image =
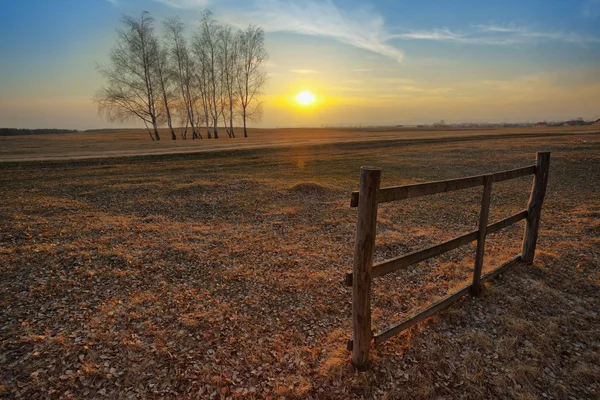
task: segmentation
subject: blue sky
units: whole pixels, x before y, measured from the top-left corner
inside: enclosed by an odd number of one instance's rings
[[[3,17],[0,32],[0,126],[86,128],[111,126],[98,116],[91,98],[103,82],[94,67],[95,62],[105,62],[122,14],[138,14],[146,9],[159,21],[168,16],[178,15],[187,23],[190,34],[196,29],[201,10],[208,7],[220,22],[242,28],[251,22],[266,30],[266,45],[270,58],[266,66],[269,76],[262,126],[316,126],[324,124],[402,124],[427,123],[442,119],[449,121],[481,121],[554,120],[579,117],[600,118],[600,0],[562,1],[448,1],[382,0],[378,1],[256,0],[5,0],[2,4]],[[311,90],[319,100],[311,107],[298,107],[293,98],[301,90]]]

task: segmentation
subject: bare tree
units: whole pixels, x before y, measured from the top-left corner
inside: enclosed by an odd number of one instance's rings
[[[231,27],[218,24],[209,10],[202,12],[200,26],[189,47],[184,34],[185,27],[178,17],[167,19],[164,23],[164,35],[160,41],[155,34],[154,20],[148,12],[141,13],[139,17],[122,16],[122,28],[117,30],[116,45],[111,49],[109,66],[97,65],[98,70],[107,80],[107,84],[98,91],[95,97],[99,112],[113,122],[139,118],[143,121],[152,140],[160,140],[158,126],[166,122],[173,140],[177,139],[174,125],[185,126],[181,138],[187,139],[187,127],[191,126],[192,138],[202,138],[200,125],[205,124],[208,138],[218,138],[218,125],[220,119],[229,137],[235,137],[233,123],[238,117],[243,121],[244,137],[248,137],[247,121],[259,121],[262,114],[261,94],[267,79],[262,63],[269,57],[264,47],[264,32],[260,28],[250,25],[246,30],[234,33]]]
[[[157,74],[164,105],[166,116],[167,124],[170,131],[172,140],[176,140],[177,138],[172,125],[172,118],[170,108],[170,103],[172,102],[174,95],[172,86],[173,82],[173,74],[169,67],[168,60],[168,52],[157,43],[156,46],[158,59],[156,64],[157,66]]]
[[[203,110],[197,110],[197,123],[199,124],[201,119],[205,123],[208,139],[212,138],[210,127],[210,115],[212,107],[210,99],[209,90],[210,83],[209,78],[209,71],[210,65],[206,62],[205,51],[199,38],[194,40],[193,52],[196,58],[196,70],[193,75],[195,84],[194,89],[198,94],[199,102]]]
[[[235,92],[235,71],[238,63],[237,54],[238,47],[236,44],[236,38],[232,32],[231,27],[226,26],[220,30],[220,47],[219,55],[222,77],[221,76],[222,92],[222,112],[224,124],[227,133],[230,138],[235,137],[233,125],[234,109],[236,101]],[[227,126],[227,119],[229,119],[229,129]]]
[[[187,133],[190,122],[188,114],[187,109],[182,99],[178,99],[172,104],[173,116],[174,120],[175,120],[180,128],[180,133],[182,140],[187,140]]]
[[[267,79],[266,73],[262,67],[263,62],[268,59],[268,55],[264,47],[264,31],[258,27],[251,25],[244,31],[239,31],[237,39],[237,56],[238,62],[236,70],[236,94],[239,102],[240,112],[243,121],[244,133],[244,137],[248,137],[247,132],[247,120],[251,120],[258,121],[262,116],[262,105],[260,98]]]
[[[218,140],[218,120],[220,115],[219,108],[219,102],[220,96],[219,91],[221,87],[219,83],[220,75],[218,55],[219,47],[219,32],[221,28],[214,19],[210,11],[205,10],[200,21],[200,30],[198,34],[195,38],[195,52],[198,57],[201,64],[201,90],[204,92],[205,110],[208,108],[213,125],[214,138]]]
[[[186,128],[187,131],[187,123],[191,124],[192,134],[192,140],[198,137],[203,138],[200,134],[196,132],[196,127],[195,104],[197,100],[194,91],[194,68],[193,61],[190,56],[186,41],[184,35],[184,24],[180,21],[178,17],[167,19],[164,24],[168,43],[172,57],[173,68],[178,81],[183,104],[187,115]]]
[[[122,16],[121,21],[123,28],[117,30],[116,45],[110,51],[110,66],[97,65],[97,69],[107,80],[107,84],[99,90],[94,99],[98,106],[100,114],[104,115],[111,121],[124,121],[138,118],[143,121],[152,139],[160,140],[158,125],[163,115],[164,107],[160,100],[161,90],[157,71],[159,61],[157,43],[154,33],[154,20],[148,12],[142,12],[139,17]],[[148,127],[152,124],[153,132]]]

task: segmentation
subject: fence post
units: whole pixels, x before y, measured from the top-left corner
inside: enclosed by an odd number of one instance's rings
[[[550,158],[550,152],[537,152],[537,161],[535,175],[532,189],[528,205],[528,215],[524,235],[522,249],[521,260],[528,263],[532,263],[534,258],[537,239],[542,206],[546,191],[549,170]]]
[[[371,271],[376,231],[377,207],[377,196],[380,185],[381,170],[373,167],[361,167],[358,210],[353,269],[352,311],[353,321],[353,338],[352,359],[357,368],[362,369],[368,366],[369,352],[373,335],[371,329],[371,309],[370,305],[371,289]]]
[[[492,176],[487,174],[484,178],[484,188],[481,203],[479,226],[473,276],[473,282],[471,288],[471,295],[478,295],[481,291],[481,274],[485,249],[485,241],[487,233],[487,229],[492,187]]]

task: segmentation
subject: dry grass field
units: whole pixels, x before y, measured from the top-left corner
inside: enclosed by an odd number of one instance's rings
[[[186,154],[0,164],[0,398],[37,399],[139,398],[266,399],[598,399],[600,390],[600,134],[530,130],[493,132],[487,136],[427,133],[424,140],[413,140],[414,131],[394,140],[352,141],[356,133],[334,133],[334,143],[324,143],[321,130],[303,134],[304,145],[291,133],[283,133],[277,147],[236,149]],[[454,306],[375,348],[371,369],[363,373],[353,370],[345,345],[351,331],[351,290],[343,285],[344,273],[351,269],[356,213],[349,205],[351,191],[357,189],[360,165],[382,167],[382,186],[455,178],[533,164],[536,151],[552,151],[550,177],[534,265],[518,264],[486,286],[480,298],[466,297]],[[477,228],[481,188],[380,205],[376,262],[450,238]],[[374,281],[373,316],[378,331],[469,282],[475,246],[467,246]],[[62,143],[54,137],[1,138],[0,158],[46,156],[125,149],[144,151],[158,144],[126,135],[123,142],[93,136],[103,144],[80,152],[65,134]],[[494,184],[490,217],[491,223],[525,208],[531,185],[530,177]],[[488,237],[484,272],[519,253],[523,222]],[[249,138],[249,142],[268,141],[266,132]],[[370,131],[370,138],[393,134]]]
[[[158,154],[191,153],[225,150],[254,149],[268,147],[285,147],[303,145],[354,142],[360,141],[434,139],[457,137],[524,135],[556,134],[599,131],[598,126],[585,126],[581,127],[555,127],[516,129],[465,129],[461,130],[441,129],[428,130],[422,129],[367,128],[363,129],[249,129],[249,138],[243,138],[242,132],[238,129],[237,138],[229,139],[223,130],[218,140],[210,140],[205,138],[201,140],[181,140],[178,133],[178,140],[174,141],[170,140],[170,133],[164,128],[161,132],[162,141],[152,142],[146,130],[135,130],[73,133],[67,134],[12,136],[0,136],[0,161],[52,160],[100,158]]]

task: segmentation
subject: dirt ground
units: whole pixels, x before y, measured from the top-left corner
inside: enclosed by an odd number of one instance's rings
[[[541,135],[523,134],[386,140],[292,143],[270,148],[102,159],[0,163],[0,399],[166,398],[407,399],[596,399],[600,397],[600,137],[596,132]],[[373,349],[372,368],[362,373],[353,369],[345,346],[351,332],[351,290],[343,285],[344,275],[351,267],[357,211],[349,207],[350,192],[357,189],[360,165],[382,167],[382,187],[481,174],[533,164],[536,151],[552,151],[550,178],[534,265],[517,264],[487,286],[479,298],[466,297],[454,306]],[[380,205],[375,259],[379,261],[475,230],[477,226],[481,188]],[[470,281],[475,246],[466,246],[374,281],[373,317],[375,330],[382,330]],[[525,208],[531,186],[531,176],[493,186],[490,223]],[[488,237],[484,272],[519,253],[523,222]],[[14,154],[46,154],[23,145]]]

